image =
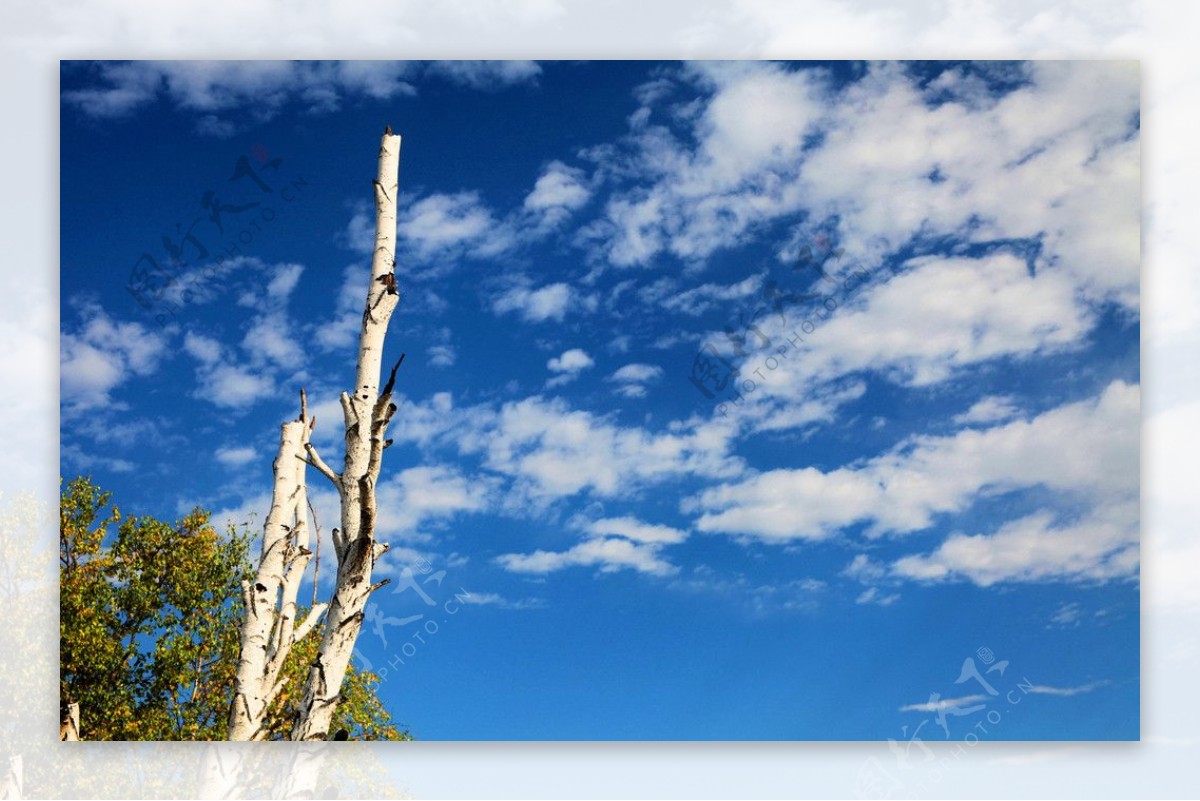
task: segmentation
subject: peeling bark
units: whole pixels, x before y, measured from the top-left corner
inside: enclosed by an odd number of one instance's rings
[[[65,741],[76,742],[80,740],[80,705],[77,703],[70,703],[67,708],[67,714],[60,727],[60,740]]]
[[[345,454],[343,471],[338,475],[320,457],[310,443],[305,447],[309,462],[336,485],[340,498],[340,528],[332,530],[337,566],[336,586],[325,621],[323,638],[314,663],[310,667],[298,723],[292,733],[292,740],[325,740],[340,696],[341,686],[361,627],[368,596],[377,587],[370,582],[378,546],[374,538],[376,514],[376,489],[387,427],[397,407],[390,401],[398,361],[381,393],[380,386],[384,340],[391,317],[400,300],[394,272],[400,137],[392,134],[389,126],[382,139],[375,182],[376,238],[361,327],[354,390],[340,394],[345,424]]]
[[[265,738],[264,721],[266,712],[282,685],[280,673],[293,645],[312,630],[325,605],[315,605],[303,623],[296,625],[297,593],[310,557],[304,453],[312,431],[305,394],[301,390],[301,417],[281,425],[280,446],[273,465],[274,479],[271,508],[265,521],[261,556],[254,580],[243,582],[244,617],[240,635],[240,651],[229,723],[229,740],[255,740]]]
[[[344,470],[339,474],[325,462],[310,441],[314,420],[309,420],[303,389],[300,418],[282,425],[279,450],[275,460],[271,509],[265,522],[262,553],[254,580],[243,584],[245,610],[235,691],[230,710],[230,740],[252,740],[265,738],[264,715],[282,686],[280,671],[293,645],[313,630],[326,605],[315,605],[305,622],[296,625],[296,595],[310,557],[307,517],[306,466],[312,466],[334,484],[340,497],[340,527],[331,531],[337,565],[335,589],[327,612],[319,651],[309,670],[297,722],[291,734],[293,740],[326,740],[370,593],[387,582],[370,583],[374,562],[388,547],[374,541],[377,484],[387,428],[397,406],[390,401],[400,357],[381,392],[379,387],[384,341],[391,316],[400,301],[394,271],[400,138],[389,127],[382,138],[374,187],[376,211],[376,241],[364,307],[353,391],[340,393],[345,425]]]

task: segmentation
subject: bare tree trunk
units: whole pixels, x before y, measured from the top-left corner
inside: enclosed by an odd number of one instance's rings
[[[68,705],[67,710],[67,714],[60,727],[60,740],[65,741],[76,742],[80,740],[80,707],[78,703],[73,703]]]
[[[271,508],[264,525],[263,545],[257,573],[253,582],[243,582],[244,617],[240,635],[240,652],[229,722],[229,740],[252,740],[265,738],[264,715],[286,679],[279,676],[292,646],[312,629],[325,606],[315,605],[302,625],[295,626],[297,592],[311,554],[308,543],[305,447],[309,441],[315,420],[308,420],[306,396],[301,389],[301,413],[299,419],[282,424],[279,450],[273,464],[274,480]]]
[[[341,686],[363,621],[365,605],[371,592],[388,582],[370,583],[375,561],[388,547],[375,542],[376,490],[383,450],[392,443],[385,439],[386,429],[397,407],[391,401],[395,376],[404,356],[394,366],[384,387],[380,389],[383,344],[390,318],[400,300],[395,274],[396,209],[400,140],[388,127],[382,138],[375,183],[376,240],[361,329],[354,391],[340,395],[345,421],[345,464],[341,475],[331,470],[307,441],[303,443],[311,464],[332,481],[340,495],[341,529],[331,529],[337,565],[336,584],[317,657],[310,668],[298,722],[292,733],[292,740],[325,740],[340,696]]]

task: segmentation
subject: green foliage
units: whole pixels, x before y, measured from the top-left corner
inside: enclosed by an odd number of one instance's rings
[[[60,493],[60,696],[62,705],[81,704],[81,740],[225,740],[238,654],[238,634],[242,616],[241,581],[252,574],[249,534],[231,528],[223,536],[210,525],[210,513],[197,508],[173,525],[149,516],[124,517],[105,492],[88,478],[78,477]],[[412,739],[394,725],[377,697],[378,677],[350,666],[333,730],[346,729],[352,739]],[[294,648],[283,670],[288,680],[266,718],[271,740],[288,738],[307,672],[323,632],[320,625]]]

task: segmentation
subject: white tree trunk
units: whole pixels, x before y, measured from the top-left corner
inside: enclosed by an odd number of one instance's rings
[[[60,737],[62,741],[76,742],[80,740],[80,705],[77,703],[68,704],[66,718],[63,722],[61,728]]]
[[[265,713],[286,679],[280,679],[282,667],[293,645],[311,630],[325,606],[314,606],[304,624],[296,626],[296,598],[305,569],[310,558],[305,474],[306,452],[314,421],[308,420],[306,399],[302,389],[300,418],[282,425],[279,451],[273,464],[274,478],[272,505],[265,522],[261,556],[254,582],[243,582],[244,617],[240,635],[240,652],[229,724],[229,740],[252,740],[265,738],[264,721]]]
[[[371,585],[373,563],[388,547],[375,542],[376,490],[382,455],[391,440],[385,440],[386,429],[397,407],[391,401],[395,374],[404,356],[396,363],[384,388],[380,389],[383,344],[390,319],[400,299],[395,274],[396,209],[400,140],[388,127],[383,137],[378,159],[378,173],[375,181],[376,237],[358,350],[355,388],[352,393],[343,392],[340,397],[345,419],[345,467],[340,475],[327,466],[310,443],[303,444],[313,465],[333,482],[339,491],[341,528],[332,530],[337,566],[336,586],[325,622],[322,643],[310,669],[298,723],[292,733],[292,740],[325,740],[340,696],[341,686],[363,621],[365,605],[372,591],[387,582]]]

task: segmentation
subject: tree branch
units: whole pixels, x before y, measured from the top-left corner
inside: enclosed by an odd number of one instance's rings
[[[300,642],[314,628],[322,614],[323,614],[329,605],[322,603],[314,606],[302,624],[296,628],[293,637],[294,642]]]
[[[340,476],[327,465],[310,442],[305,442],[304,447],[309,459],[300,459],[314,467],[331,481],[335,487],[340,487]]]
[[[395,380],[396,375],[399,368],[405,359],[406,353],[402,353],[398,360],[391,370],[387,381],[381,393],[381,398],[387,398],[391,395]]]

